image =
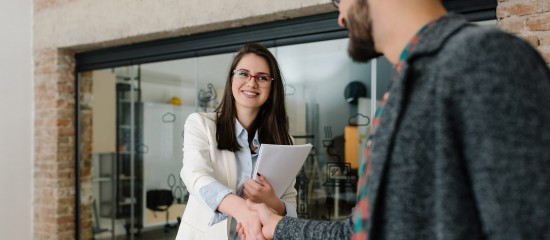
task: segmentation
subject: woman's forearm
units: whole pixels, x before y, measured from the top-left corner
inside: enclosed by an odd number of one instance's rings
[[[238,196],[233,194],[229,194],[223,199],[218,207],[218,211],[219,211],[226,214],[231,216],[237,219],[238,221],[243,218],[244,214],[249,211],[246,205],[246,201],[242,198]]]

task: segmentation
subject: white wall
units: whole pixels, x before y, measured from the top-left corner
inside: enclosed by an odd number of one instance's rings
[[[58,47],[98,48],[175,36],[180,36],[272,21],[309,15],[336,10],[328,0],[232,0],[219,0],[203,1],[199,0],[171,1],[145,0],[140,1],[128,0],[72,0],[70,1],[38,1],[34,18],[35,48],[40,49]]]
[[[0,54],[0,71],[2,75],[0,81],[0,187],[0,239],[32,239],[32,184],[33,166],[32,162],[33,150],[32,134],[33,126],[32,114],[33,106],[32,53],[32,0],[17,0],[0,2]]]

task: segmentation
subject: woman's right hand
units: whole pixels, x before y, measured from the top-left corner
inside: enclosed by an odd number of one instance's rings
[[[218,207],[218,211],[219,211],[234,217],[241,226],[246,237],[246,239],[265,239],[262,234],[262,225],[259,218],[258,213],[248,208],[245,200],[239,196],[232,194],[228,194],[222,201]]]
[[[275,231],[276,225],[281,221],[283,217],[276,214],[276,212],[265,204],[254,203],[248,199],[246,202],[249,209],[257,212],[259,217],[261,221],[262,229],[262,233],[264,237],[268,239],[272,239]],[[238,224],[236,230],[239,234],[239,235],[243,240],[247,239],[244,233],[244,230],[242,226]]]
[[[277,196],[272,186],[266,178],[260,175],[258,175],[255,180],[253,179],[249,179],[244,182],[243,192],[245,199],[249,199],[257,203],[265,203],[269,207],[275,210],[279,215],[285,215],[286,208],[283,202]]]
[[[246,209],[248,210],[245,211],[237,217],[236,216],[238,224],[236,229],[240,236],[242,240],[251,239],[259,239],[263,240],[265,239],[262,232],[262,225],[259,217],[257,212]]]

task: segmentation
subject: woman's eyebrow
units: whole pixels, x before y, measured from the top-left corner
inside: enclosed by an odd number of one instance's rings
[[[264,74],[271,75],[269,73],[263,72],[258,72],[255,74]]]
[[[245,68],[240,68],[236,70],[240,70],[245,71],[251,73],[251,71]],[[265,74],[270,75],[270,73],[262,72],[257,72],[254,74],[258,75],[256,74]]]

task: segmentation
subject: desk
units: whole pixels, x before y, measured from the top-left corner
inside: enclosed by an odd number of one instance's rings
[[[149,209],[145,209],[145,214],[144,225],[145,227],[152,226],[160,226],[166,224],[166,212],[153,211]],[[182,216],[183,213],[185,209],[186,204],[180,204],[174,203],[176,204],[171,205],[168,211],[169,215],[169,223],[172,224],[177,223],[177,218]]]

